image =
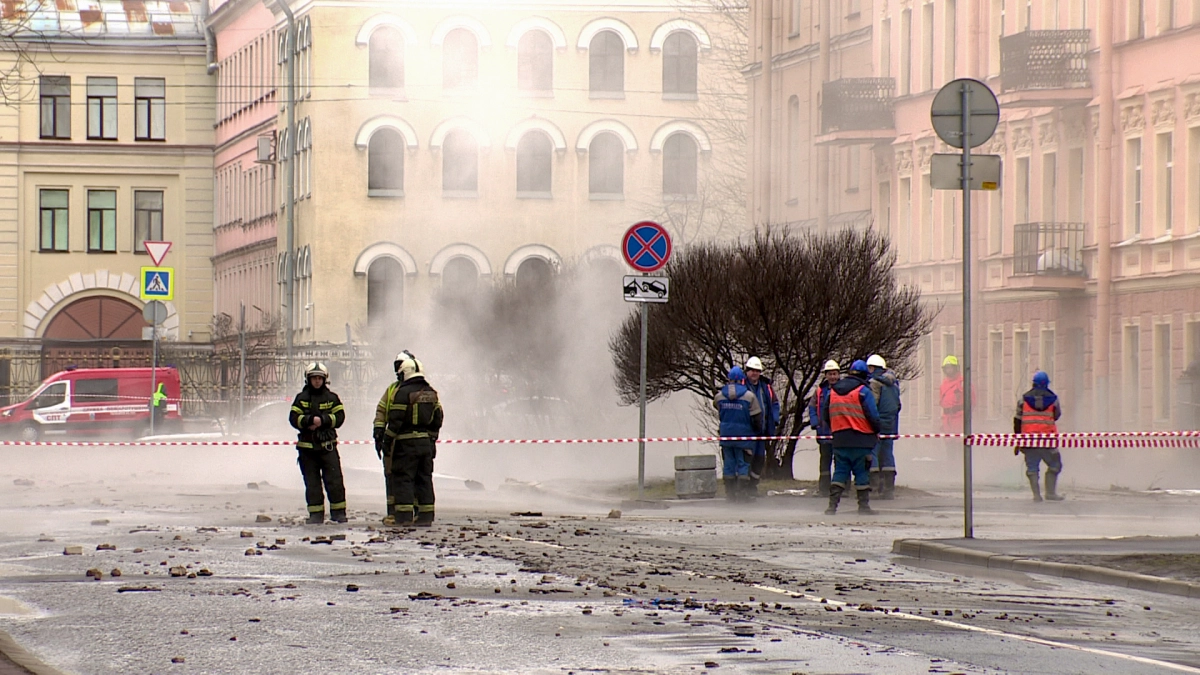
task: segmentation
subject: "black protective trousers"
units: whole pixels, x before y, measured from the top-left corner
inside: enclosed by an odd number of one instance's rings
[[[327,492],[331,510],[346,510],[346,494],[338,450],[298,449],[298,461],[304,480],[306,491],[306,501],[309,513],[324,513],[325,496]]]
[[[429,438],[397,440],[394,444],[390,455],[391,461],[391,492],[394,498],[397,519],[401,520],[404,514],[411,512],[417,518],[423,513],[432,514],[434,510],[435,496],[433,482],[433,472],[435,449],[435,443]]]

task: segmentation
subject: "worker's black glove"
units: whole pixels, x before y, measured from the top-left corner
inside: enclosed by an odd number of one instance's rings
[[[384,439],[385,435],[383,427],[379,427],[374,430],[373,435],[375,448],[378,458],[382,461],[384,453]]]

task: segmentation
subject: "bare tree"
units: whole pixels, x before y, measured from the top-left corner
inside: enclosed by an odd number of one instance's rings
[[[894,274],[895,256],[884,237],[875,232],[850,230],[825,235],[797,234],[768,228],[739,243],[696,243],[676,255],[666,267],[672,282],[671,302],[650,307],[647,396],[651,401],[676,392],[690,392],[706,401],[725,382],[728,369],[755,354],[766,362],[781,402],[780,434],[797,435],[805,428],[804,411],[824,360],[864,358],[871,353],[884,354],[900,375],[916,375],[911,361],[922,337],[928,333],[937,310],[924,307],[918,289],[898,286]],[[630,313],[609,345],[616,368],[616,383],[622,402],[630,405],[638,400],[640,331],[638,314]],[[771,443],[766,476],[791,478],[796,441]],[[715,430],[716,419],[708,417]]]
[[[29,94],[25,87],[36,79],[41,70],[35,57],[37,49],[49,47],[43,33],[32,28],[32,19],[44,6],[53,6],[53,0],[5,0],[0,6],[0,100],[9,105],[22,101]]]

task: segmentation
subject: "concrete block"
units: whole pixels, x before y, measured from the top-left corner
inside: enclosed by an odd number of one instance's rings
[[[1092,566],[1080,566],[1085,568],[1077,579],[1089,582],[1105,584],[1120,587],[1128,587],[1130,577],[1124,574],[1117,574],[1112,570],[1104,568]]]
[[[1012,562],[1011,568],[1012,570],[1031,574],[1039,574],[1042,572],[1041,567],[1041,562],[1036,560],[1026,559],[1017,559]]]
[[[892,552],[899,555],[903,555],[916,558],[920,558],[923,545],[923,541],[912,539],[900,539],[893,542]]]
[[[1162,580],[1155,577],[1144,575],[1135,575],[1129,581],[1128,588],[1145,591],[1157,592],[1160,584]]]
[[[93,273],[90,273],[82,275],[82,279],[84,288],[88,289],[92,289],[96,287],[96,275]]]
[[[717,460],[715,454],[701,454],[697,455],[674,456],[674,470],[679,471],[702,470],[714,471],[717,467]]]
[[[1038,573],[1051,576],[1060,577],[1064,577],[1069,566],[1066,564],[1053,562],[1037,561],[1040,568]]]
[[[717,479],[715,470],[696,470],[692,471],[676,471],[675,478],[676,495],[680,498],[704,498],[715,497],[717,490]]]
[[[68,277],[67,282],[70,286],[72,293],[77,293],[87,289],[84,281],[83,276],[80,272],[75,272]]]
[[[109,274],[108,270],[103,269],[95,271],[95,275],[96,287],[104,288],[108,286],[109,278]]]
[[[52,284],[45,289],[45,293],[56,303],[62,300],[65,296],[59,288],[57,284]]]

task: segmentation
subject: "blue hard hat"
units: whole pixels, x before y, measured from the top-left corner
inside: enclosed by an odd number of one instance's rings
[[[731,382],[740,382],[745,379],[745,375],[741,367],[735,366],[729,370],[728,379]]]
[[[851,366],[850,369],[851,372],[855,372],[868,373],[868,367],[865,361],[860,359],[854,361]]]
[[[1032,381],[1034,386],[1044,388],[1048,387],[1050,380],[1048,374],[1043,371],[1037,371],[1034,375]]]

